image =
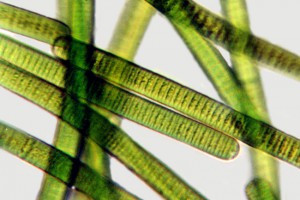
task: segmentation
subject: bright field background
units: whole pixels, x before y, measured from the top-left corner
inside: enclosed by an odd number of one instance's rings
[[[241,144],[241,151],[237,158],[228,162],[216,159],[208,155],[127,120],[122,121],[122,127],[133,139],[160,159],[196,189],[210,199],[217,200],[229,199],[234,200],[246,199],[244,189],[251,177],[251,169],[246,145]],[[220,100],[211,84],[204,75],[181,40],[165,18],[160,14],[156,14],[151,23],[134,61],[139,64],[192,88],[215,99]],[[298,21],[300,17],[300,0],[262,0],[258,1],[247,0],[252,31],[257,35],[300,55],[300,29]],[[261,68],[262,80],[273,125],[278,128],[300,139],[300,82],[287,78],[280,74]],[[17,96],[0,87],[0,120],[12,124],[51,144],[56,123],[56,119],[46,112]],[[11,200],[28,200],[35,199],[42,179],[43,173],[30,165],[0,149],[0,199]],[[96,45],[100,48],[106,48],[112,34],[116,22],[126,0],[96,0]],[[113,179],[127,189],[143,199],[152,200],[162,199],[146,185],[133,175],[116,160],[112,158],[111,167]],[[299,198],[300,172],[297,168],[280,161],[280,179],[282,200],[293,200]],[[25,0],[21,1],[15,0],[5,0],[5,2],[55,18],[56,0]],[[49,46],[14,34],[3,32],[44,50],[50,52]],[[199,0],[199,3],[216,12],[220,12],[219,1]]]

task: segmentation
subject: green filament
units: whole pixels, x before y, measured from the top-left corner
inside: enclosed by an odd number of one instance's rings
[[[144,0],[146,1],[166,16],[173,24],[180,24],[184,27],[191,27],[204,36],[222,46],[231,52],[239,54],[244,54],[251,58],[266,64],[272,69],[279,71],[299,80],[300,78],[300,57],[278,46],[274,45],[243,30],[235,27],[227,21],[213,13],[191,0]]]
[[[297,79],[300,77],[300,60],[299,56],[270,43],[247,32],[237,28],[225,20],[190,0],[145,0],[169,18],[172,23],[176,24],[180,24],[184,27],[190,27],[194,29],[204,36],[227,48],[230,51],[240,54],[244,54],[249,57],[267,64],[270,68],[284,73]],[[52,19],[18,8],[1,3],[0,10],[2,15],[0,18],[0,26],[5,29],[18,33],[52,44],[57,37],[70,34],[70,32],[66,26]],[[25,23],[29,26],[24,26]]]
[[[242,111],[246,109],[245,107],[251,107],[252,105],[249,100],[240,86],[230,67],[229,67],[224,59],[217,49],[208,41],[200,35],[196,31],[189,27],[185,27],[180,24],[174,23],[173,25],[176,30],[183,40],[193,55],[195,59],[203,70],[214,86],[221,98],[229,105],[235,105],[234,108],[239,111]]]
[[[132,60],[134,57],[150,21],[155,11],[148,3],[138,0],[128,0],[122,13],[119,18],[119,20],[108,48],[108,51],[112,52],[112,53],[128,60]]]
[[[0,147],[30,163],[63,182],[68,185],[73,178],[70,173],[75,161],[73,158],[58,150],[26,134],[2,124],[0,124]],[[82,191],[95,199],[133,199],[138,199],[112,182],[96,173],[86,165],[82,163],[79,163],[79,172],[75,179],[74,185],[78,190]]]
[[[165,197],[171,199],[177,199],[178,197],[182,197],[182,199],[205,199],[188,186],[161,163],[135,143],[123,132],[120,129],[113,125],[106,119],[88,107],[82,99],[81,103],[66,95],[62,91],[50,84],[40,80],[25,73],[23,73],[6,64],[1,64],[0,74],[7,76],[6,80],[1,80],[1,85],[28,99],[42,107],[68,123],[91,139],[118,159],[159,193]]]
[[[235,140],[204,125],[154,104],[119,89],[112,85],[94,77],[92,83],[89,79],[93,77],[86,77],[85,71],[73,69],[72,70],[68,81],[75,82],[73,79],[82,79],[81,84],[74,85],[71,87],[66,88],[68,92],[77,97],[84,98],[97,105],[145,126],[179,140],[222,159],[231,159],[235,157],[239,151],[239,147]],[[59,107],[62,103],[63,94],[57,92],[53,89],[51,89],[52,85],[45,84],[44,88],[45,92],[40,91],[42,81],[36,81],[36,84],[32,85],[34,78],[18,71],[12,67],[7,68],[4,64],[1,73],[5,78],[0,81],[1,85],[25,97],[24,91],[27,90],[36,91],[32,95],[39,95],[37,96],[29,96],[25,98],[41,102],[37,103],[43,107],[49,106],[54,109],[50,111],[55,114],[60,113]],[[53,98],[52,102],[48,99]],[[94,89],[96,90],[91,93]]]
[[[4,3],[0,3],[0,28],[4,29],[20,34],[45,42],[49,44],[52,44],[56,38],[62,36],[71,34],[69,28],[64,24],[60,22],[50,18],[19,8]]]
[[[254,179],[247,185],[246,190],[247,198],[250,200],[259,200],[263,199],[268,200],[277,200],[279,199],[273,192],[270,188],[271,188],[271,186],[268,182],[263,179],[261,179],[257,178],[259,179]]]
[[[281,132],[266,124],[255,120],[238,112],[232,110],[217,102],[167,79],[159,76],[153,73],[150,74],[150,81],[145,78],[149,78],[148,71],[144,70],[129,62],[106,53],[101,53],[100,50],[94,50],[93,56],[99,56],[93,66],[98,71],[108,75],[103,77],[115,80],[124,79],[124,76],[130,77],[128,74],[133,73],[133,76],[127,82],[131,83],[132,90],[142,88],[142,92],[147,85],[152,87],[147,88],[147,95],[151,94],[154,99],[178,110],[220,131],[238,139],[254,147],[297,166],[300,164],[298,146],[300,145],[298,140]],[[137,113],[129,113],[133,111],[119,105],[138,105],[139,100],[135,97],[133,98],[128,94],[107,83],[107,88],[112,88],[112,94],[118,94],[117,99],[112,99],[109,93],[107,100],[101,96],[103,92],[109,91],[100,86],[95,86],[99,84],[96,77],[86,82],[82,82],[78,87],[83,88],[89,86],[95,87],[95,92],[90,92],[94,99],[98,104],[108,109],[113,109],[121,115],[128,115],[131,119],[147,126],[151,126],[154,129],[168,134],[171,127],[181,133],[180,128],[172,126],[166,127],[170,122],[152,124],[151,120],[158,120],[154,117],[147,119],[146,113],[142,116]],[[199,141],[198,136],[196,144],[192,138],[195,137],[194,132],[196,129],[197,135],[205,132],[208,128],[195,129],[198,125],[191,132],[183,137],[185,140],[192,141],[196,146]],[[140,81],[135,80],[135,70],[140,71],[140,76],[136,76],[139,80],[146,79],[142,85]],[[89,72],[85,73],[84,71],[76,70],[82,76],[94,76]],[[27,70],[32,71],[37,71],[37,65],[33,64]],[[21,47],[14,51],[17,55],[22,53]],[[176,117],[177,120],[186,125],[182,126],[182,128],[187,125],[185,121]],[[76,51],[73,50],[73,55],[75,59],[81,59],[80,55],[74,56]],[[83,95],[82,98],[87,98],[84,91],[75,95]],[[128,70],[125,74],[121,69],[125,65]],[[11,58],[14,53],[10,53],[4,60]],[[141,107],[142,110],[152,108],[152,106]],[[52,77],[44,78],[53,83]],[[59,81],[60,87],[64,87],[63,82]],[[120,103],[120,97],[124,98],[123,103]],[[51,68],[55,71],[62,71],[61,69],[57,69]],[[188,125],[185,131],[191,131]],[[231,158],[234,154],[227,154]],[[66,48],[62,53],[68,52]],[[0,52],[0,57],[5,54]],[[132,106],[134,111],[137,106]],[[79,47],[84,43],[78,43]],[[60,45],[57,50],[61,50]],[[173,114],[169,116],[179,116]],[[223,143],[223,148],[227,145]],[[221,151],[219,149],[213,153]],[[162,117],[166,115],[159,114]],[[237,148],[231,148],[231,151]],[[288,150],[283,153],[282,150]],[[95,99],[99,97],[99,101]],[[65,40],[58,40],[65,42]],[[73,78],[80,78],[75,76]]]
[[[267,114],[267,110],[263,91],[262,87],[258,68],[257,63],[253,61],[247,57],[243,55],[239,55],[231,54],[231,60],[233,64],[233,68],[237,78],[248,96],[251,100],[254,107],[256,113],[256,117],[264,119],[264,121],[269,121]],[[246,32],[250,33],[249,20],[247,15],[246,2],[243,0],[236,1],[230,0],[222,0],[221,2],[223,11],[228,20],[235,26],[240,28]]]
[[[91,52],[89,66],[77,66],[84,69],[90,68],[94,73],[115,84],[148,97],[156,101],[171,107],[219,131],[227,134],[235,138],[240,140],[249,145],[288,162],[299,167],[300,166],[299,153],[298,147],[300,146],[299,140],[287,135],[280,131],[275,129],[269,125],[258,121],[231,109],[205,96],[168,79],[146,70],[132,63],[98,49],[93,49]],[[76,49],[85,44],[79,42],[76,48],[70,48],[68,38],[59,38],[55,44],[54,49],[54,53],[63,59],[67,59],[66,54],[73,58],[81,58]],[[256,116],[253,110],[249,110],[249,115]]]
[[[78,160],[80,160],[87,164],[90,167],[102,175],[109,175],[109,160],[108,156],[103,153],[102,149],[92,143],[84,143],[80,134],[76,130],[71,128],[71,127],[59,122],[56,130],[54,143],[57,148],[61,149],[65,152],[70,152]],[[94,11],[94,1],[92,0],[85,1],[79,0],[74,0],[66,2],[58,2],[59,5],[61,3],[67,5],[68,8],[61,8],[60,13],[68,11],[64,16],[60,16],[66,20],[66,24],[70,26],[72,37],[76,38],[81,41],[88,43],[93,43]],[[46,176],[41,188],[38,198],[41,200],[45,200],[49,199],[48,194],[52,192],[50,187],[56,188],[61,187],[65,187],[57,182],[49,183]],[[69,199],[72,192],[70,189],[60,195],[57,194],[55,197],[50,197],[51,200]],[[72,169],[73,176],[75,177],[78,172],[79,171],[75,163]],[[66,73],[65,76],[69,76]]]
[[[255,115],[251,115],[248,108],[243,111],[246,113],[250,113],[250,116],[255,118],[260,119],[265,122],[270,122],[268,114],[262,86],[259,73],[259,69],[257,68],[256,63],[251,60],[247,57],[243,55],[237,55],[231,54],[231,59],[236,76],[238,79],[247,96],[251,99],[251,105],[253,105],[253,109],[255,111]],[[279,188],[278,172],[278,168],[277,161],[273,158],[254,149],[250,149],[251,154],[254,177],[264,179],[269,182],[271,187],[273,187],[268,190],[273,190],[278,196],[280,195]],[[222,0],[221,3],[223,11],[228,20],[235,26],[240,28],[245,31],[250,33],[249,21],[247,13],[246,2],[243,0]],[[256,186],[260,186],[259,184]]]

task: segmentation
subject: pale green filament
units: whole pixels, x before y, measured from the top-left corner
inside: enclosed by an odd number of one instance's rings
[[[255,111],[254,115],[249,112],[249,107],[244,110],[245,113],[249,113],[250,116],[261,120],[265,122],[270,123],[263,91],[260,78],[259,71],[257,64],[244,55],[237,55],[231,54],[231,59],[235,73],[235,74],[249,99],[251,99],[251,104],[254,107],[250,109]],[[278,174],[278,165],[275,159],[254,149],[250,149],[251,154],[254,177],[257,178],[264,179],[269,182],[271,187],[269,190],[273,190],[276,196],[280,197]],[[248,15],[245,0],[222,0],[221,3],[223,11],[228,20],[235,26],[240,28],[245,31],[250,33],[250,29]],[[255,186],[261,186],[259,183]],[[256,191],[260,191],[259,187]],[[232,106],[235,107],[234,103]],[[260,198],[263,199],[263,196]]]
[[[134,57],[150,21],[152,17],[155,12],[155,9],[147,3],[140,0],[128,0],[125,5],[125,7],[121,15],[120,15],[118,23],[115,30],[111,41],[108,47],[108,51],[109,51],[119,56],[128,60],[133,60]]]

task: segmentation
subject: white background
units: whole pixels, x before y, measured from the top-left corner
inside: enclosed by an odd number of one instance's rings
[[[121,127],[139,143],[163,161],[186,181],[200,192],[210,199],[245,199],[244,190],[245,186],[251,177],[251,171],[248,153],[245,145],[241,144],[241,151],[237,159],[227,162],[218,160],[206,154],[145,128],[128,121],[124,120]],[[156,14],[151,23],[134,62],[165,75],[198,91],[219,100],[219,97],[180,39],[164,17],[160,14]],[[296,0],[256,0],[247,0],[252,30],[255,34],[292,51],[300,56],[300,30],[298,20],[300,16],[299,8],[300,2]],[[282,75],[263,69],[261,71],[269,109],[274,126],[300,139],[300,82],[287,78]],[[0,119],[23,129],[51,144],[56,123],[54,117],[0,87]],[[42,172],[0,149],[0,199],[35,199],[42,176]],[[96,45],[101,48],[106,48],[125,0],[96,0]],[[112,171],[114,180],[144,199],[154,200],[161,198],[143,183],[133,176],[120,164],[112,159]],[[300,171],[295,167],[280,161],[280,174],[282,199],[292,200],[300,196],[299,186],[300,182]],[[55,0],[40,1],[36,0],[8,0],[4,1],[51,17],[55,17]],[[199,0],[199,2],[215,12],[220,12],[219,1]],[[49,46],[34,41],[30,44],[49,51]],[[32,42],[26,38],[25,42]]]

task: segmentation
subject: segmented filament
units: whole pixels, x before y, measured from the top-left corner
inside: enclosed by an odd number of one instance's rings
[[[251,58],[267,64],[267,66],[274,70],[279,71],[297,79],[300,79],[300,57],[297,55],[270,43],[249,33],[237,28],[222,18],[214,14],[203,7],[190,0],[144,0],[168,17],[171,22],[175,24],[180,24],[184,27],[189,27],[194,29],[204,36],[221,45],[230,51],[240,54],[245,54]],[[71,34],[67,26],[53,19],[48,18],[41,15],[2,3],[0,3],[0,17],[0,27],[24,35],[52,44],[57,37]],[[28,25],[25,28],[24,24]]]
[[[202,196],[191,188],[161,163],[132,140],[122,131],[117,127],[111,124],[108,120],[97,113],[86,105],[84,100],[78,101],[67,95],[61,90],[50,84],[37,78],[16,69],[12,66],[6,63],[0,63],[0,74],[8,78],[4,80],[0,80],[1,85],[26,98],[54,114],[71,125],[86,136],[90,138],[107,151],[118,159],[155,189],[159,193],[167,198],[174,199],[181,197],[184,199],[206,199]],[[232,147],[229,140],[227,147]],[[237,144],[233,141],[233,145]],[[226,143],[225,140],[222,144]],[[222,140],[222,134],[220,134]],[[212,145],[216,145],[214,142]]]
[[[90,61],[88,66],[76,66],[85,69],[89,69],[97,75],[112,83],[145,96],[181,112],[190,117],[210,126],[219,131],[227,134],[246,143],[251,146],[259,149],[299,167],[300,165],[300,142],[299,140],[276,129],[265,123],[256,120],[231,109],[202,94],[196,92],[175,82],[150,71],[146,70],[139,66],[101,50],[90,46],[91,50]],[[77,50],[82,45],[87,46],[83,43],[78,42],[74,44],[72,39],[63,37],[57,40],[53,48],[54,53],[62,59],[67,59],[70,57],[80,59],[82,55]],[[70,39],[72,42],[72,46],[70,46]]]
[[[85,71],[72,69],[72,71],[69,75],[70,79],[66,81],[74,82],[72,79],[76,78],[82,80],[81,83],[67,88],[68,93],[80,98],[89,99],[87,100],[110,111],[155,130],[186,143],[220,158],[225,159],[231,159],[235,157],[239,151],[239,147],[235,140],[202,124],[171,111],[133,95],[127,92],[123,91],[112,85],[104,82],[97,78],[86,77]],[[43,81],[39,81],[34,85],[32,85],[33,78],[27,78],[26,74],[20,72],[12,67],[7,68],[4,63],[1,69],[1,73],[5,78],[0,80],[1,85],[15,92],[24,92],[20,95],[25,96],[24,91],[27,90],[34,90],[36,96],[28,98],[34,100],[38,97],[43,104],[42,107],[50,106],[53,107],[52,113],[56,114],[60,113],[61,98],[63,95],[56,92],[52,92],[51,85],[47,84],[45,86],[43,96],[39,88]],[[48,100],[53,96],[53,101]],[[92,82],[87,80],[93,78]],[[30,86],[34,87],[30,89]]]
[[[45,42],[49,44],[52,44],[56,38],[62,36],[70,34],[70,29],[64,24],[58,21],[26,10],[16,7],[4,3],[0,3],[0,28],[1,28],[20,34]]]
[[[37,167],[58,179],[67,185],[72,178],[70,173],[75,161],[72,157],[54,148],[27,134],[0,123],[0,147]],[[131,199],[139,199],[121,188],[116,184],[104,177],[98,174],[86,165],[80,162],[79,165],[79,172],[75,179],[74,186],[81,191],[95,199],[122,199],[126,200]]]
[[[283,73],[299,80],[300,78],[300,57],[297,55],[253,35],[234,26],[227,21],[213,13],[191,0],[144,0],[157,9],[162,13],[174,24],[178,23],[187,27],[192,27],[202,35],[222,46],[231,52],[239,54],[244,54],[251,58],[264,63],[270,68]]]

